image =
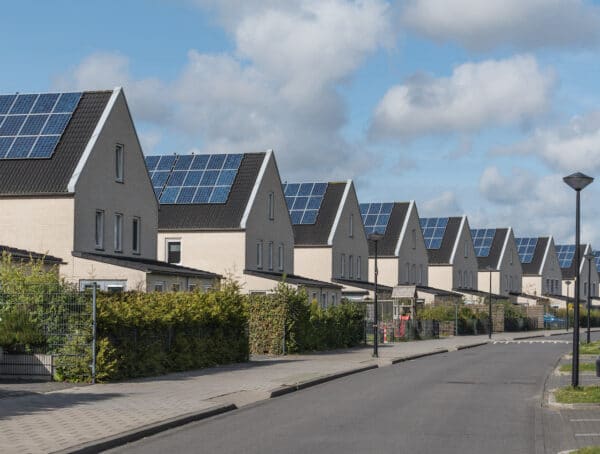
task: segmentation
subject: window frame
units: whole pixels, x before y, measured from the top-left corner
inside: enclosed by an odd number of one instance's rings
[[[272,221],[273,220],[275,219],[274,212],[274,193],[275,192],[271,191],[268,194],[268,207],[267,205],[268,211],[268,219]]]
[[[349,217],[349,237],[352,238],[354,237],[354,230],[353,225],[354,215],[352,212]]]
[[[361,264],[361,256],[357,256],[357,263],[356,276],[357,280],[361,280],[362,279]]]
[[[342,253],[340,257],[340,274],[341,278],[345,278],[346,270],[346,257],[345,253]]]
[[[279,271],[283,271],[284,269],[285,260],[284,251],[284,244],[280,243],[278,247],[278,267]]]
[[[105,237],[105,210],[95,209],[95,249],[104,251]],[[98,223],[99,216],[101,221],[100,226]]]
[[[257,269],[262,269],[263,267],[263,242],[264,241],[260,240],[256,242],[256,265]]]
[[[139,255],[141,252],[141,218],[137,216],[132,217],[132,250],[133,254]],[[137,243],[136,241],[137,238]]]
[[[354,279],[354,257],[353,255],[349,255],[348,260],[348,273],[349,279]]]
[[[178,265],[181,264],[182,252],[182,244],[181,239],[171,238],[173,239],[167,239],[165,240],[166,252],[166,262],[172,264]],[[168,247],[172,244],[178,244],[179,246],[179,260],[178,262],[170,261],[170,247]]]
[[[123,253],[123,221],[124,217],[122,213],[115,213],[114,218],[114,228],[113,233],[114,235],[113,239],[114,253]]]
[[[271,240],[268,244],[268,268],[271,272],[274,268],[274,264],[273,249],[274,244]]]
[[[115,144],[115,181],[118,183],[124,183],[124,145],[120,143]]]

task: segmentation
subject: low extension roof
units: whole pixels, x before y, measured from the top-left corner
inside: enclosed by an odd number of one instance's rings
[[[244,270],[244,274],[263,278],[281,282],[283,281],[289,284],[293,285],[309,287],[329,288],[330,289],[341,290],[342,286],[327,282],[290,274],[285,274],[277,272],[250,270]]]
[[[222,279],[221,275],[214,273],[176,265],[165,262],[137,257],[125,257],[75,251],[71,253],[75,257],[109,264],[126,268],[138,270],[150,274],[155,274],[202,278],[209,279]]]
[[[375,291],[375,284],[372,282],[355,280],[336,278],[334,278],[333,281],[341,284],[347,286],[355,287],[361,289],[369,291]],[[390,293],[394,290],[392,287],[380,284],[377,285],[379,293]]]
[[[541,275],[542,269],[543,271],[544,260],[547,256],[547,251],[550,245],[550,237],[538,237],[536,245],[531,262],[526,263],[522,263],[523,275]]]
[[[226,203],[220,204],[160,204],[158,229],[163,231],[174,230],[234,230],[242,228],[242,220],[265,159],[268,153],[248,153],[244,155]]]
[[[45,263],[51,265],[64,264],[63,259],[53,256],[12,247],[0,245],[0,256],[4,253],[10,254],[12,258],[21,261],[26,262],[32,260],[41,260]]]
[[[476,296],[489,298],[490,293],[488,292],[472,289],[455,289],[455,291],[465,294]],[[509,297],[507,296],[502,295],[493,293],[491,293],[492,299],[497,300],[503,299],[504,300],[509,299]]]
[[[462,298],[464,296],[460,293],[454,292],[422,285],[417,285],[417,290],[420,291],[433,294],[437,296],[460,297]]]

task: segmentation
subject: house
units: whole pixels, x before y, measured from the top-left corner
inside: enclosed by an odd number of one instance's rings
[[[522,287],[522,268],[514,235],[513,230],[509,228],[498,228],[470,229],[478,265],[478,290],[486,292],[491,292],[506,297],[513,295],[516,300],[516,295],[521,293]]]
[[[562,274],[557,255],[554,240],[552,236],[546,237],[522,237],[516,238],[517,247],[523,272],[522,285],[522,293],[528,295],[536,297],[557,295],[561,295],[561,288]]]
[[[116,88],[110,91],[0,95],[0,243],[19,249],[31,250],[61,258],[60,275],[82,289],[96,283],[104,290],[156,289],[160,287],[172,289],[214,285],[219,278],[217,274],[174,266],[156,261],[156,243],[158,219],[158,208],[134,125],[122,89]]]
[[[294,233],[283,192],[274,152],[269,151],[260,153],[232,154],[202,154],[147,156],[146,161],[156,196],[160,203],[157,251],[159,259],[174,264],[197,268],[208,268],[237,281],[245,293],[270,293],[279,281],[285,280],[288,284],[305,289],[311,297],[327,301],[340,298],[341,286],[330,282],[299,275],[295,271]]]
[[[428,277],[429,285],[435,288],[462,293],[478,289],[478,263],[471,236],[468,220],[466,216],[458,217],[420,218],[420,222],[428,254]]]
[[[369,270],[369,250],[367,238],[361,218],[359,205],[353,182],[348,180],[343,182],[284,183],[283,189],[293,228],[294,242],[294,265],[298,274],[342,285],[342,294],[349,298],[362,298],[375,288],[368,280]],[[340,299],[333,300],[328,301],[334,304]]]
[[[575,294],[574,282],[577,274],[577,264],[575,258],[576,245],[556,245],[556,251],[562,275],[562,295],[571,300],[574,298]],[[592,248],[590,244],[584,244],[580,246],[580,261],[579,265],[580,281],[580,299],[585,302],[589,286],[588,277],[588,260],[585,259],[585,255],[592,252]],[[591,297],[598,296],[598,284],[599,278],[596,266],[592,265],[589,270],[591,277]]]

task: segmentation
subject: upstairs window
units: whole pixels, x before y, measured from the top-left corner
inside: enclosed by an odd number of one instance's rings
[[[346,273],[346,256],[345,254],[341,254],[340,273],[341,277],[344,278]]]
[[[141,225],[141,221],[139,217],[134,217],[132,221],[132,247],[133,253],[138,254],[140,253],[140,241]]]
[[[353,255],[349,255],[349,278],[352,279],[354,278],[354,259]]]
[[[122,144],[117,144],[115,148],[115,161],[116,181],[122,183],[124,180],[124,148]]]
[[[269,270],[273,270],[273,242],[269,242],[268,245],[268,266]]]
[[[361,256],[358,256],[357,259],[356,276],[356,277],[359,281],[361,278]]]
[[[350,214],[349,219],[349,237],[352,238],[353,236],[353,218],[354,220],[353,214]]]
[[[416,249],[416,229],[412,229],[411,236],[412,245],[412,249]]]
[[[279,271],[283,271],[284,269],[284,245],[282,242],[280,245],[279,243],[278,254],[278,265]]]
[[[116,213],[114,219],[114,252],[122,252],[122,242],[123,220],[123,215],[119,213]]]
[[[466,240],[464,243],[464,257],[467,258],[468,256],[469,249],[468,247],[468,243]]]
[[[96,210],[95,217],[95,248],[100,250],[104,249],[104,211],[100,210]]]
[[[268,197],[268,216],[269,220],[274,220],[274,194],[273,192],[269,192]]]
[[[178,264],[181,262],[181,242],[178,240],[167,241],[167,263]]]
[[[256,265],[258,269],[261,269],[263,265],[263,243],[262,241],[258,241],[256,247]]]

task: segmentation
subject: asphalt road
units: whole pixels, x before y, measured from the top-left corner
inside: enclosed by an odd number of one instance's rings
[[[536,453],[536,437],[543,437],[539,406],[545,378],[562,354],[570,350],[571,344],[551,342],[561,338],[552,338],[542,341],[496,344],[429,357],[354,375],[305,390],[249,406],[224,415],[169,431],[111,451],[117,453],[340,453],[504,453]]]

